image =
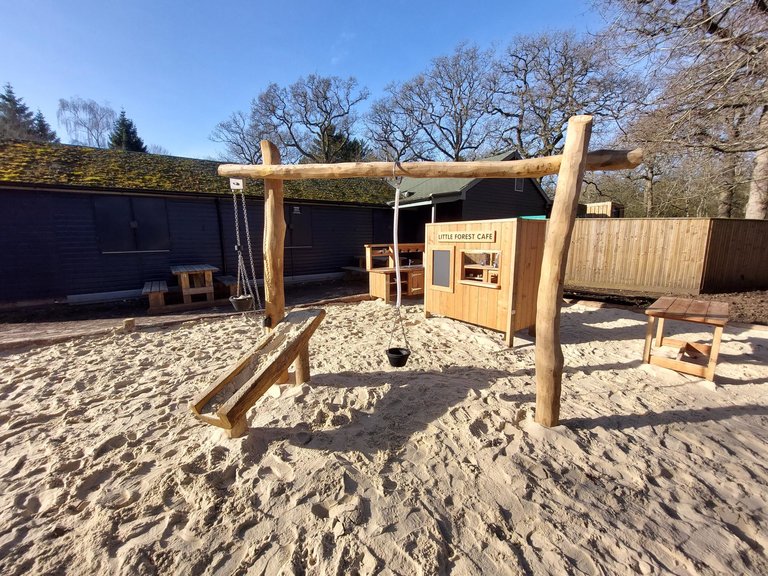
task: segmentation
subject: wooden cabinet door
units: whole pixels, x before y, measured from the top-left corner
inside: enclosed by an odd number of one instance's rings
[[[423,294],[424,288],[424,274],[423,270],[419,271],[414,271],[409,274],[409,278],[408,295],[414,295]]]

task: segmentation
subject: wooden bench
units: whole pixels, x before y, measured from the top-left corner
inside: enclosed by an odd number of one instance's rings
[[[643,362],[660,366],[713,381],[723,330],[729,319],[729,307],[727,303],[670,297],[662,297],[655,301],[645,312],[648,317]],[[713,340],[711,345],[664,337],[664,319],[714,326]],[[658,320],[658,326],[656,332],[656,347],[673,346],[679,349],[675,359],[651,354],[654,325]],[[704,357],[705,366],[682,359],[686,355],[693,358]]]
[[[288,369],[295,362],[296,384],[310,381],[309,352],[309,340],[325,316],[325,311],[321,309],[305,309],[291,312],[251,351],[226,370],[204,391],[192,400],[190,407],[196,417],[205,422],[225,429],[230,438],[240,437],[247,432],[246,413],[255,403]]]
[[[148,296],[149,302],[149,311],[161,310],[165,308],[165,294],[169,291],[166,281],[149,281],[144,284],[142,292],[142,296]]]
[[[215,282],[224,286],[229,289],[229,296],[236,296],[237,288],[237,278],[233,276],[218,276],[214,278]]]

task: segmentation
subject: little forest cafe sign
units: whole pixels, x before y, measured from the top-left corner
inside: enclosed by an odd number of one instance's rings
[[[496,240],[496,231],[470,231],[468,232],[441,232],[437,234],[437,242],[473,242],[494,243]]]

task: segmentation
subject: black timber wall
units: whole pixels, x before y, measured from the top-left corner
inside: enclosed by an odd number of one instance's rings
[[[234,211],[231,198],[220,196],[151,196],[163,199],[167,218],[169,245],[165,251],[105,253],[99,236],[95,204],[106,193],[0,189],[0,301],[8,302],[57,298],[73,295],[139,289],[147,280],[164,280],[175,283],[169,267],[176,264],[207,263],[218,267],[222,274],[235,274],[237,270]],[[300,248],[292,246],[290,228],[286,237],[285,276],[298,276],[338,272],[364,253],[363,244],[390,241],[392,209],[367,206],[296,203],[286,202],[286,221],[290,227],[293,207],[300,206],[303,214],[310,213],[310,219],[297,222],[304,225],[310,221],[310,230],[297,230],[295,235],[302,240]],[[262,276],[263,199],[248,200],[248,218],[257,278]],[[245,231],[241,222],[241,240],[245,244]],[[139,195],[124,194],[120,196],[134,198]]]
[[[514,191],[514,180],[500,179],[483,179],[466,192],[461,220],[480,220],[518,217],[523,216],[546,215],[548,204],[530,179],[523,179],[523,191]]]

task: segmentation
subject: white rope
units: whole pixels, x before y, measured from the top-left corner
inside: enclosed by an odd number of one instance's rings
[[[396,181],[394,209],[393,232],[394,239],[393,243],[393,247],[395,263],[396,289],[397,294],[396,303],[396,308],[400,309],[402,296],[401,276],[398,238],[399,212],[400,190],[400,185],[401,179],[395,178],[395,172],[396,162],[393,165],[393,177]]]

